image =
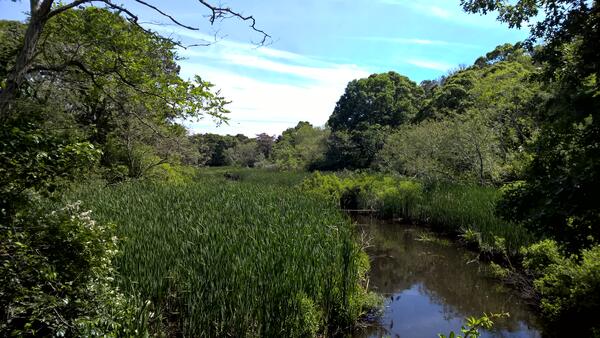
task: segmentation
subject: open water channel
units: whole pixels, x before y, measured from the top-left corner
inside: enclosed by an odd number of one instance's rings
[[[428,231],[424,228],[405,224],[390,224],[366,217],[357,218],[359,229],[365,237],[370,239],[370,247],[366,248],[371,258],[371,267],[369,288],[377,292],[385,297],[385,307],[381,316],[371,325],[355,333],[353,337],[360,338],[374,337],[431,338],[437,337],[438,333],[448,334],[452,329],[458,334],[466,316],[480,317],[484,312],[508,312],[510,317],[496,321],[492,331],[483,331],[481,337],[541,337],[541,331],[535,313],[516,293],[492,278],[487,265],[478,261],[475,254]]]

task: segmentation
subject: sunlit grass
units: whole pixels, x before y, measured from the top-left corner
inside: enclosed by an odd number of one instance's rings
[[[355,201],[359,209],[376,210],[383,218],[400,218],[410,221],[427,224],[438,230],[458,235],[470,245],[476,246],[478,250],[485,251],[493,254],[516,255],[521,247],[530,244],[533,240],[530,234],[521,226],[501,219],[496,213],[496,206],[500,196],[499,189],[488,187],[444,184],[428,187],[415,180],[378,174],[329,174],[323,175],[316,173],[305,180],[302,186],[304,190],[327,198],[344,202],[344,198],[351,201]]]
[[[145,182],[129,183],[114,187],[84,187],[68,198],[83,200],[98,220],[114,222],[118,225],[122,254],[117,263],[123,288],[135,292],[152,301],[157,310],[158,323],[185,336],[290,336],[313,335],[318,331],[351,325],[361,313],[365,294],[360,287],[360,274],[366,271],[368,264],[355,242],[351,223],[334,205],[286,186],[254,183],[265,178],[251,178],[247,181],[230,182],[214,176],[186,185],[161,184]]]

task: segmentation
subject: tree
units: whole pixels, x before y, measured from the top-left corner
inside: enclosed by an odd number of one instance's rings
[[[157,35],[145,31],[114,13],[93,7],[71,10],[55,18],[47,24],[42,36],[43,42],[40,47],[45,53],[39,53],[31,62],[28,73],[27,90],[12,105],[18,108],[19,100],[54,107],[56,115],[47,117],[57,121],[57,127],[67,129],[63,122],[70,121],[70,127],[81,131],[80,136],[97,145],[105,151],[101,163],[111,169],[123,164],[127,170],[116,176],[138,177],[157,165],[176,159],[188,159],[198,156],[190,153],[190,147],[181,146],[188,141],[173,121],[177,119],[199,118],[207,114],[217,119],[225,119],[227,101],[216,93],[211,92],[212,85],[196,77],[195,81],[185,81],[179,77],[179,68],[176,63],[175,44]],[[140,165],[142,153],[146,159],[154,158],[146,165]]]
[[[328,146],[325,160],[320,169],[332,170],[347,169],[363,169],[371,167],[376,155],[383,147],[387,136],[392,129],[386,126],[375,125],[367,125],[364,129],[348,131],[342,130],[331,133],[327,141]]]
[[[256,135],[255,140],[257,144],[257,148],[259,152],[263,155],[265,159],[269,159],[271,156],[273,149],[273,148],[275,141],[275,137],[267,134],[265,133],[261,133]]]
[[[255,140],[250,141],[236,144],[234,147],[230,148],[225,151],[229,164],[244,167],[254,167],[258,163],[266,159],[263,154],[259,151],[258,146]]]
[[[293,128],[286,129],[278,139],[274,147],[272,159],[275,164],[278,168],[290,170],[309,170],[314,167],[318,166],[323,162],[327,148],[327,139],[330,131],[324,128],[315,127],[311,124],[307,122],[301,121]]]
[[[23,38],[22,46],[17,54],[14,64],[7,74],[6,81],[0,94],[0,122],[4,120],[13,109],[11,105],[21,88],[32,65],[33,60],[38,52],[38,44],[47,24],[53,19],[84,5],[102,4],[117,15],[121,15],[128,21],[142,30],[148,32],[147,30],[138,24],[138,16],[124,6],[116,4],[108,0],[75,0],[68,2],[57,2],[53,0],[30,0],[30,17]],[[251,23],[250,27],[262,35],[261,45],[265,43],[270,36],[256,27],[254,16],[244,16],[228,7],[215,6],[204,0],[199,0],[200,4],[211,11],[209,20],[212,25],[217,20],[234,17]],[[138,4],[146,7],[171,21],[175,25],[192,30],[199,29],[182,23],[161,9],[142,0],[133,0]]]
[[[327,123],[331,131],[328,141],[328,149],[322,169],[334,169],[349,168],[356,169],[370,167],[376,153],[382,148],[386,132],[392,127],[397,127],[412,120],[419,110],[421,101],[424,97],[424,89],[406,77],[393,72],[388,73],[374,74],[369,77],[349,82],[344,93],[338,101],[334,110]]]
[[[524,181],[505,188],[505,196],[498,210],[506,218],[521,222],[541,236],[553,237],[573,253],[596,243],[600,238],[600,206],[595,201],[600,200],[600,114],[600,72],[600,6],[597,1],[554,0],[542,1],[518,1],[514,4],[507,1],[491,1],[471,0],[462,2],[466,11],[486,13],[496,9],[499,13],[499,19],[514,28],[531,22],[531,34],[528,41],[530,50],[537,39],[544,39],[544,44],[535,51],[535,59],[544,64],[545,82],[552,95],[546,104],[540,106],[539,111],[542,123],[540,136],[531,147],[533,158],[526,169]],[[544,18],[539,21],[532,20],[540,14]]]
[[[549,77],[564,65],[565,46],[571,44],[571,48],[575,48],[577,57],[573,60],[573,77],[582,79],[594,74],[596,79],[600,77],[600,6],[598,1],[562,0],[539,0],[535,1],[525,0],[512,1],[504,0],[495,1],[479,0],[461,0],[462,7],[468,12],[486,14],[493,11],[498,11],[498,20],[506,23],[511,27],[521,28],[526,23],[530,28],[530,36],[526,43],[529,49],[533,51],[536,40],[544,40],[544,45],[538,52],[536,57],[540,60],[549,63],[547,68]],[[544,19],[537,20],[538,16]],[[600,84],[595,84],[597,89]]]
[[[423,89],[407,78],[394,72],[374,74],[366,78],[351,81],[347,86],[345,91],[337,103],[335,108],[327,123],[333,132],[344,130],[348,131],[362,129],[369,125],[375,125],[396,127],[411,120],[419,110],[420,101],[423,97]]]
[[[231,148],[235,147],[237,144],[246,142],[249,140],[245,135],[239,134],[235,136],[229,135],[221,135],[208,133],[206,134],[198,134],[190,136],[192,142],[198,149],[202,157],[206,158],[205,165],[210,166],[225,166],[230,164],[226,151]]]
[[[498,181],[502,162],[497,137],[483,115],[478,112],[469,111],[452,119],[432,120],[427,120],[415,125],[405,125],[389,136],[383,148],[378,154],[377,163],[382,170],[419,178],[428,182],[476,183],[483,185],[487,185]]]

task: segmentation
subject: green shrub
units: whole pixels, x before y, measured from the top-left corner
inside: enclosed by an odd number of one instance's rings
[[[543,275],[547,268],[551,265],[562,265],[567,263],[565,258],[561,253],[558,244],[552,240],[547,239],[533,244],[520,250],[523,257],[522,263],[525,268],[537,276]]]
[[[304,180],[301,185],[301,190],[318,195],[326,200],[333,201],[337,203],[339,202],[345,189],[343,181],[338,176],[334,175],[321,174],[321,173],[317,171],[312,175]]]
[[[198,175],[198,170],[194,167],[177,164],[173,163],[164,163],[153,168],[148,174],[148,178],[159,181],[167,182],[177,184],[191,183]]]
[[[0,250],[0,319],[0,336],[118,336],[143,334],[144,324],[134,319],[138,314],[134,305],[112,284],[115,274],[112,262],[117,253],[117,244],[113,225],[106,223],[98,223],[91,219],[90,213],[80,211],[79,204],[75,203],[47,214],[41,209],[30,209],[26,216],[19,217],[10,227],[1,227]]]
[[[530,269],[535,276],[534,285],[541,296],[541,307],[543,315],[554,325],[562,325],[559,323],[569,323],[569,332],[576,336],[586,336],[591,335],[593,331],[600,329],[600,319],[597,315],[600,311],[600,245],[582,251],[580,255],[573,255],[569,257],[563,256],[557,243],[551,240],[545,240],[522,250],[524,256],[523,263],[526,268]]]

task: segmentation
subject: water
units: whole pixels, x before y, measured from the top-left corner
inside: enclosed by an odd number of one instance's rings
[[[541,337],[536,316],[518,295],[490,277],[489,267],[476,259],[475,254],[436,236],[423,228],[409,225],[384,223],[362,218],[359,222],[359,228],[366,238],[370,238],[370,246],[367,251],[371,257],[371,267],[369,288],[386,297],[383,315],[375,323],[355,334],[356,338],[379,337],[437,338],[438,333],[448,334],[452,329],[458,334],[466,316],[480,317],[484,312],[510,312],[510,318],[494,320],[495,324],[492,331],[482,331],[481,337]]]

